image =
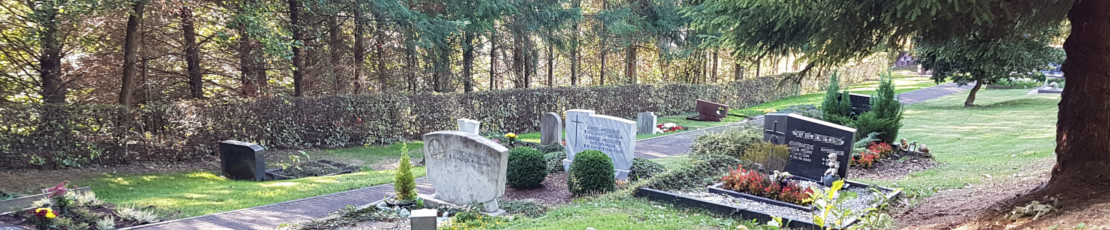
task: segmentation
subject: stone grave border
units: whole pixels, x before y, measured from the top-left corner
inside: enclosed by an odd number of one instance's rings
[[[634,196],[647,198],[649,200],[653,201],[670,203],[681,206],[705,209],[712,212],[732,217],[738,217],[744,220],[757,219],[761,224],[772,220],[772,214],[753,210],[749,210],[736,205],[719,203],[714,202],[660,190],[644,187],[640,187],[635,191]],[[902,189],[893,189],[885,187],[865,184],[853,181],[845,180],[846,185],[877,189],[883,193],[886,201],[892,200],[898,197],[901,193]],[[811,220],[799,220],[786,218],[782,218],[784,222],[791,228],[814,229],[823,229],[823,227],[815,225]],[[843,229],[859,222],[859,217],[853,217],[840,226],[836,226],[833,228]],[[876,208],[881,204],[873,204],[869,207]],[[773,201],[785,204],[785,202],[777,201]],[[767,203],[775,205],[772,201]]]

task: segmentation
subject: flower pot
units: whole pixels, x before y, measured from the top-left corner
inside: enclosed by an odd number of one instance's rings
[[[398,207],[406,209],[409,209],[415,206],[415,200],[397,200],[396,195],[394,195],[384,200],[387,206],[393,208]]]

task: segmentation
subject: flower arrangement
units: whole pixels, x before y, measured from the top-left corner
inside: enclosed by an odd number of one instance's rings
[[[868,168],[872,168],[874,163],[880,156],[880,154],[870,149],[861,152],[861,154],[855,159],[853,159],[853,163],[859,167]]]
[[[657,125],[658,129],[665,133],[667,132],[671,132],[675,131],[684,130],[684,127],[676,125],[672,123],[667,123],[665,124],[661,124]]]
[[[49,228],[52,224],[53,220],[59,215],[53,211],[50,207],[45,207],[43,208],[38,208],[31,212],[32,218],[30,219],[34,222],[38,229],[45,229]]]
[[[893,152],[893,150],[892,146],[886,143],[881,142],[879,143],[870,145],[868,148],[869,151],[876,153],[881,157],[884,158],[890,156]]]
[[[796,183],[789,174],[776,174],[772,176],[768,176],[755,170],[748,170],[738,166],[721,179],[724,183],[723,188],[790,203],[802,205],[807,205],[811,203],[808,199],[813,190],[809,188],[803,188]]]
[[[514,143],[516,138],[518,137],[517,134],[513,133],[510,132],[510,133],[505,134],[504,137],[508,138],[510,144]]]
[[[765,113],[774,113],[778,112],[777,109],[773,108],[766,108],[768,109],[764,109],[763,112],[763,113],[767,114]]]

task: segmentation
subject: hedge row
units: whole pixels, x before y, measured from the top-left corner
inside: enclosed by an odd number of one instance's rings
[[[725,84],[709,85],[691,85],[687,84],[541,88],[455,94],[393,94],[298,98],[280,97],[233,101],[185,101],[167,104],[154,104],[136,108],[106,105],[0,105],[0,169],[13,169],[43,167],[77,167],[90,164],[108,165],[135,162],[193,161],[214,159],[217,141],[228,139],[254,142],[268,148],[330,148],[392,143],[400,140],[417,139],[424,133],[455,128],[457,117],[481,120],[483,132],[528,132],[538,130],[540,115],[546,112],[557,112],[572,109],[592,109],[602,114],[632,118],[637,112],[652,111],[664,116],[692,112],[695,98],[725,103],[737,107],[749,106],[797,94],[802,87],[798,85],[778,87],[781,77],[765,77]]]

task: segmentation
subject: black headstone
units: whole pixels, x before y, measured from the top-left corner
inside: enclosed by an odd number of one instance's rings
[[[861,114],[867,112],[871,110],[870,96],[866,95],[853,93],[849,93],[849,98],[851,106],[851,112],[850,117],[855,118]],[[838,94],[838,99],[841,95],[843,94]]]
[[[264,157],[261,153],[264,149],[260,146],[256,144],[231,140],[227,140],[219,142],[219,147],[222,172],[224,177],[236,180],[248,180],[263,181],[266,175]]]
[[[784,169],[794,175],[815,180],[819,180],[829,168],[827,164],[829,153],[837,153],[837,163],[838,167],[837,174],[841,178],[846,178],[852,143],[856,129],[796,114],[771,113],[767,115],[764,124],[764,140],[777,144],[784,144],[790,146],[790,159]]]

